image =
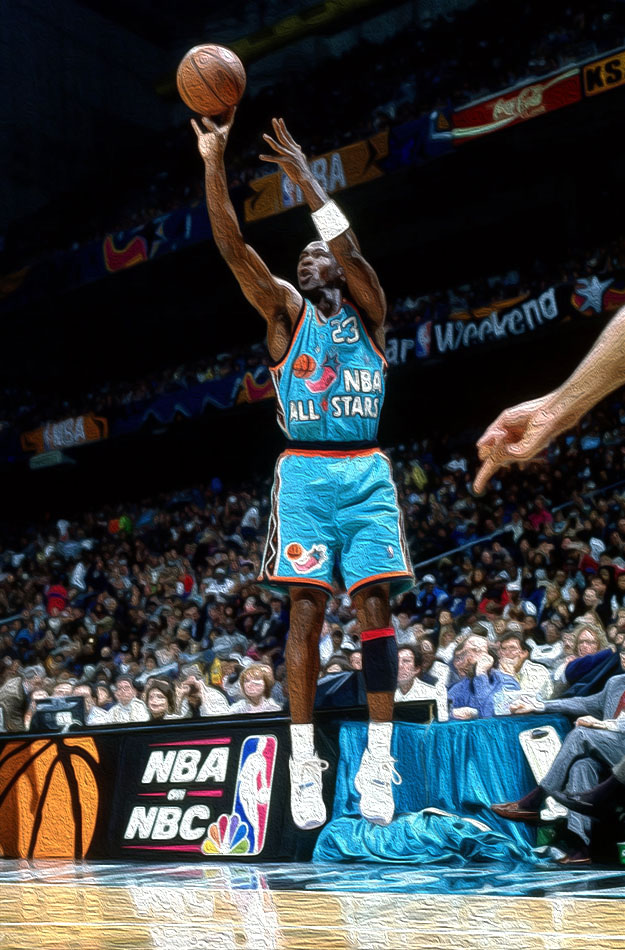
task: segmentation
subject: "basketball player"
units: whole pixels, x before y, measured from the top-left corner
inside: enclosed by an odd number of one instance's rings
[[[287,447],[277,462],[267,540],[261,578],[269,584],[290,586],[291,620],[286,655],[291,715],[291,811],[299,828],[316,828],[327,820],[322,794],[322,772],[328,767],[315,751],[312,716],[320,660],[318,645],[336,554],[362,630],[363,664],[370,715],[368,742],[355,780],[362,815],[374,823],[388,824],[394,815],[393,785],[400,782],[390,750],[394,693],[397,679],[397,646],[390,621],[389,594],[409,589],[414,584],[389,462],[376,445],[378,421],[384,395],[385,359],[383,354],[386,301],[376,275],[364,257],[344,215],[312,175],[305,156],[280,119],[273,119],[274,136],[263,136],[272,153],[260,157],[275,164],[299,187],[310,208],[320,238],[304,247],[297,268],[298,288],[273,274],[243,238],[228,193],[223,157],[234,113],[221,126],[203,117],[203,129],[192,119],[205,169],[206,199],[215,242],[238,281],[244,295],[266,321],[279,422],[287,438]]]

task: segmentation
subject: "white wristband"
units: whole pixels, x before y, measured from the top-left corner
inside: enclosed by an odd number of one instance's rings
[[[319,235],[322,240],[328,242],[339,236],[350,228],[349,222],[341,210],[333,200],[329,200],[317,211],[312,212],[312,217]]]

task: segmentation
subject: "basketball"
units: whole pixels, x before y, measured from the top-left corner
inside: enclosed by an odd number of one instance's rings
[[[97,748],[91,737],[60,738],[10,743],[4,746],[0,760],[0,833],[5,857],[36,858],[82,858],[86,853],[93,837],[97,818],[99,795],[93,768],[99,761]]]
[[[286,554],[289,559],[294,560],[300,557],[303,553],[302,545],[296,542],[292,542],[286,549]]]
[[[223,46],[207,44],[194,47],[187,52],[178,66],[176,78],[177,86],[180,96],[187,106],[201,115],[210,116],[219,116],[239,102],[245,89],[246,81],[245,69],[239,57],[231,50]]]
[[[299,378],[306,378],[311,376],[314,372],[316,368],[316,362],[309,354],[301,354],[295,361],[293,365],[293,374]]]

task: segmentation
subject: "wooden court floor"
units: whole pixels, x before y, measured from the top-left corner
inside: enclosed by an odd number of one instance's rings
[[[83,865],[66,862],[3,862],[0,866],[0,950],[243,950],[283,950],[409,948],[413,950],[618,950],[625,950],[625,873],[613,871],[589,875],[561,871],[551,883],[535,885],[543,896],[508,895],[490,885],[487,868],[463,888],[461,872],[454,878],[456,893],[437,893],[421,870],[366,869],[360,880],[353,866],[265,866],[129,865],[125,864]],[[530,882],[513,881],[510,889],[518,891]]]

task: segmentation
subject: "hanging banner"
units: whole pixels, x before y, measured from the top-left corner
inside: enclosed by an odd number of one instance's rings
[[[452,117],[454,142],[458,144],[514,125],[580,101],[581,97],[580,69],[576,66],[540,81],[525,85],[454,111]]]
[[[435,359],[481,346],[510,343],[523,336],[535,333],[557,323],[570,314],[571,285],[550,288],[541,294],[532,297],[528,294],[508,301],[498,301],[491,306],[477,309],[470,312],[459,312],[442,321],[424,320],[417,325],[413,334],[409,335],[406,329],[389,333],[386,342],[386,357],[390,365],[400,365],[415,358],[424,360]]]
[[[625,49],[600,60],[585,64],[582,71],[584,95],[590,97],[610,90],[625,84]]]
[[[329,194],[381,177],[384,173],[378,163],[388,155],[388,129],[369,138],[351,144],[313,159],[309,163],[312,174]],[[292,183],[285,173],[276,172],[250,182],[249,187],[253,193],[244,203],[245,221],[250,222],[277,214],[304,203],[304,199],[300,189]]]
[[[20,438],[21,445],[24,452],[33,452],[37,454],[74,447],[89,442],[93,442],[108,438],[109,431],[107,418],[87,414],[57,422],[49,422],[38,428],[22,434]]]
[[[574,309],[586,316],[598,315],[604,313],[611,313],[625,304],[625,273],[616,273],[609,275],[592,275],[591,277],[578,279],[572,288],[571,303]]]

